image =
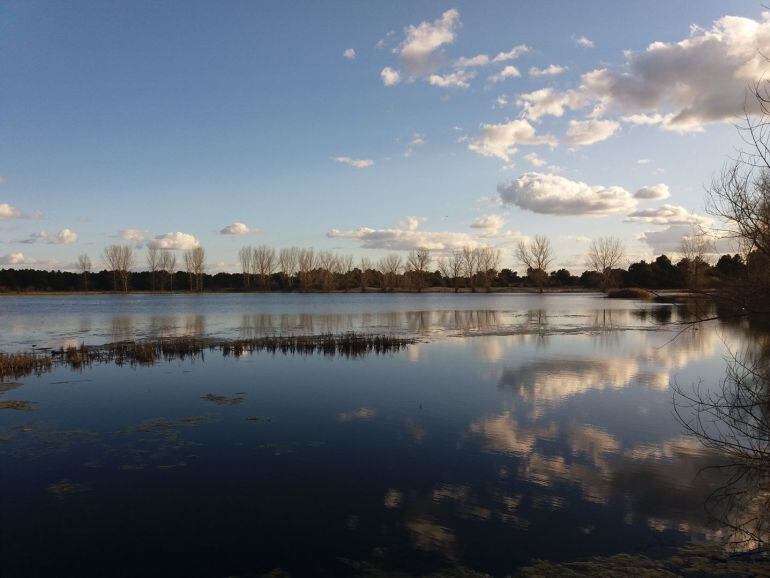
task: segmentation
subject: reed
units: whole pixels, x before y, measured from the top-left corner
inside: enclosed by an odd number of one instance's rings
[[[0,381],[49,371],[55,366],[67,366],[73,369],[82,369],[97,363],[113,363],[117,365],[152,365],[158,362],[189,358],[204,359],[206,352],[219,352],[226,357],[235,357],[258,352],[287,355],[318,355],[351,358],[374,354],[379,355],[398,351],[415,342],[413,338],[396,336],[349,332],[338,334],[265,336],[239,340],[209,339],[194,337],[173,337],[150,340],[114,342],[99,346],[88,346],[84,345],[45,352],[0,354]]]

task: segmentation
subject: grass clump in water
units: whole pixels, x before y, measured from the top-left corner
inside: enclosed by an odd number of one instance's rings
[[[9,409],[21,411],[33,411],[32,402],[28,401],[20,400],[0,400],[0,410],[5,409]]]
[[[85,346],[64,348],[43,353],[0,353],[0,382],[33,374],[39,375],[52,369],[53,365],[64,365],[74,369],[81,369],[96,363],[114,363],[118,365],[152,365],[162,360],[167,361],[190,358],[204,358],[206,351],[220,351],[223,356],[239,357],[247,353],[264,352],[275,354],[340,356],[348,358],[373,354],[379,355],[400,350],[415,342],[416,339],[389,335],[363,334],[351,332],[339,334],[264,336],[247,339],[231,340],[206,339],[197,337],[179,337],[140,341],[121,341],[98,346]]]

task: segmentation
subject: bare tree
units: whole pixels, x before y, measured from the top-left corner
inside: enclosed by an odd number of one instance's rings
[[[253,256],[253,249],[249,246],[244,246],[239,251],[238,256],[241,266],[243,278],[244,288],[248,290],[251,286],[251,275]]]
[[[412,278],[412,283],[417,292],[421,292],[425,284],[425,276],[430,265],[431,261],[430,250],[424,246],[410,252],[407,258],[407,262],[406,266]]]
[[[538,235],[531,242],[524,240],[520,240],[517,246],[515,254],[520,264],[526,268],[528,277],[535,283],[541,293],[548,280],[548,275],[547,271],[554,259],[553,249],[548,238],[544,236]]]
[[[151,290],[156,291],[156,281],[157,273],[160,267],[160,251],[155,247],[148,247],[146,254],[146,260],[151,279]]]
[[[298,261],[300,249],[296,247],[291,247],[289,248],[281,248],[278,254],[278,264],[283,280],[283,288],[288,291],[291,287],[291,280],[297,272]]]
[[[390,254],[380,259],[379,266],[383,276],[383,291],[393,291],[396,285],[398,276],[401,270],[402,264],[402,258],[397,254]]]
[[[359,283],[361,292],[366,292],[367,290],[369,279],[369,272],[372,268],[372,264],[371,260],[367,257],[361,257],[359,264],[360,274]]]
[[[130,272],[134,265],[133,248],[129,245],[110,245],[104,249],[103,256],[107,268],[113,272],[113,286],[115,290],[121,290],[127,293],[129,289],[130,276]]]
[[[444,277],[449,281],[455,292],[459,292],[459,284],[463,269],[463,251],[454,251],[447,256],[443,256],[439,259],[438,264],[439,270]]]
[[[91,272],[92,268],[92,262],[90,258],[87,254],[81,254],[78,258],[77,265],[78,269],[81,273],[83,278],[83,285],[84,291],[88,292],[88,278]]]
[[[601,275],[601,279],[602,289],[606,291],[613,286],[614,277],[613,270],[618,268],[625,259],[625,248],[623,243],[619,238],[610,236],[593,239],[590,244],[587,259],[587,265],[591,270],[596,271]]]
[[[298,266],[298,274],[301,290],[304,292],[308,291],[312,285],[312,273],[316,266],[316,257],[313,249],[304,248],[299,250],[297,262]]]
[[[204,249],[199,246],[192,249],[185,251],[184,257],[190,283],[190,291],[203,292],[203,275],[205,271],[205,262],[206,258]]]
[[[163,274],[160,289],[163,290],[165,282],[163,278],[167,278],[169,282],[169,290],[173,292],[173,277],[175,272],[177,261],[176,253],[168,250],[163,250],[160,256],[159,263],[159,267]]]
[[[472,292],[476,292],[476,286],[478,267],[478,252],[468,245],[462,249],[462,272],[464,276],[468,278],[469,285]]]
[[[343,255],[338,258],[338,263],[339,273],[342,277],[343,289],[347,292],[350,288],[351,274],[354,267],[354,261],[353,256],[348,254],[349,255]]]
[[[724,167],[719,177],[715,178],[708,192],[707,211],[722,223],[721,228],[713,228],[718,237],[735,239],[746,251],[746,279],[742,287],[733,288],[730,295],[723,295],[745,312],[766,313],[770,311],[769,301],[766,297],[770,292],[770,81],[764,80],[755,84],[751,92],[751,107],[747,101],[747,110],[744,123],[739,130],[746,146],[733,161]]]
[[[699,228],[693,227],[692,234],[682,238],[680,246],[680,252],[686,264],[686,277],[685,281],[688,287],[692,289],[701,289],[704,283],[707,270],[711,265],[710,260],[710,256],[714,251],[714,245],[713,241],[707,233]]]
[[[276,254],[274,248],[264,245],[253,248],[253,257],[252,262],[254,265],[254,269],[260,277],[260,283],[262,291],[268,291],[270,288],[270,278],[275,269],[276,259]]]
[[[475,249],[478,253],[477,260],[477,266],[480,279],[486,291],[489,292],[492,281],[495,277],[500,260],[500,251],[491,247],[483,247]]]
[[[320,286],[323,291],[328,292],[334,288],[333,278],[339,266],[337,255],[329,251],[320,251],[317,256],[317,263]]]

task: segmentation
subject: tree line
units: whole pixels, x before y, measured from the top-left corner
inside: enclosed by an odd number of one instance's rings
[[[143,253],[128,245],[109,245],[102,254],[103,268],[96,270],[90,257],[82,254],[77,261],[78,272],[19,269],[0,269],[0,291],[89,291],[108,292],[233,291],[335,292],[340,291],[379,292],[436,290],[477,292],[518,287],[544,291],[550,288],[578,288],[608,290],[617,287],[636,287],[650,289],[699,289],[736,286],[746,280],[749,272],[756,269],[758,253],[723,255],[713,263],[709,258],[712,253],[708,242],[695,236],[684,241],[676,263],[664,254],[649,262],[643,260],[626,265],[624,245],[616,237],[602,237],[591,242],[586,257],[586,269],[578,277],[565,268],[551,269],[555,256],[550,240],[542,235],[528,241],[520,241],[514,252],[515,259],[526,272],[523,276],[510,268],[500,268],[501,250],[489,247],[468,247],[447,253],[436,253],[422,247],[403,255],[392,253],[376,261],[364,256],[356,261],[352,256],[296,247],[276,249],[265,245],[244,247],[238,252],[241,273],[207,273],[206,251],[200,246],[184,252],[180,261],[174,251],[149,248]],[[142,270],[136,270],[143,261]]]

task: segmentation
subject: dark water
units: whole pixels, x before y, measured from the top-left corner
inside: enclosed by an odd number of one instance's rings
[[[707,523],[702,502],[715,481],[697,472],[718,460],[685,434],[672,414],[671,384],[716,383],[724,371],[726,346],[738,347],[748,339],[742,327],[710,323],[674,336],[683,328],[660,325],[683,317],[677,307],[583,296],[443,295],[244,296],[4,298],[0,301],[1,348],[8,350],[161,335],[242,336],[260,334],[359,330],[413,334],[421,340],[400,353],[354,359],[257,353],[236,359],[210,352],[204,360],[163,362],[149,368],[98,365],[80,372],[62,368],[7,389],[0,400],[31,400],[34,411],[0,410],[2,576],[253,576],[279,568],[294,575],[352,576],[374,568],[418,574],[459,566],[503,576],[534,558],[561,560],[620,552],[654,554],[667,546],[718,537],[721,529]]]

